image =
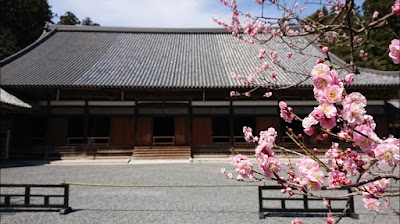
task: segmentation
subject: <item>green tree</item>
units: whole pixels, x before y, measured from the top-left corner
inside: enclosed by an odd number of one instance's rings
[[[360,62],[360,66],[377,69],[384,70],[398,70],[399,67],[393,63],[391,59],[388,55],[388,47],[392,39],[399,39],[400,25],[400,16],[393,16],[388,19],[388,24],[382,27],[375,29],[370,32],[368,36],[364,36],[364,38],[372,39],[364,49],[369,55],[368,60]],[[363,14],[362,18],[368,23],[373,21],[372,15],[375,11],[379,12],[378,18],[387,14],[391,12],[391,8],[394,2],[393,0],[365,0],[362,6]]]
[[[59,20],[58,24],[63,25],[77,25],[81,23],[80,21],[72,12],[68,11],[64,14],[65,15],[60,16],[60,20]]]
[[[53,15],[47,0],[0,0],[0,60],[1,60],[9,56],[27,46],[36,40],[42,33],[46,22],[50,22]]]
[[[355,48],[353,55],[357,66],[381,70],[398,70],[398,66],[394,64],[388,54],[388,47],[392,39],[399,38],[400,24],[400,18],[397,16],[393,16],[388,19],[388,24],[371,29],[367,32],[364,32],[357,35],[359,37],[364,41],[366,41],[363,46]],[[391,7],[394,1],[392,0],[382,0],[378,1],[374,0],[365,0],[361,8],[356,6],[355,8],[356,16],[349,14],[351,21],[350,21],[353,27],[358,27],[357,22],[358,20],[363,22],[364,24],[368,24],[391,12]],[[328,46],[332,52],[343,60],[349,63],[351,59],[350,48],[336,43],[331,44],[329,43],[322,43]],[[322,24],[329,24],[335,16],[333,11],[329,11],[323,6],[322,11],[324,15],[322,18],[318,17],[321,10],[318,10],[307,18]],[[360,50],[364,50],[368,55],[367,59],[363,59],[359,57]],[[379,12],[378,18],[372,18],[372,16],[375,11]],[[340,15],[335,22],[340,22],[344,19]],[[347,36],[351,36],[349,32],[345,31]]]
[[[93,22],[90,17],[87,17],[82,20],[82,25],[85,26],[100,26],[100,24],[96,23]]]

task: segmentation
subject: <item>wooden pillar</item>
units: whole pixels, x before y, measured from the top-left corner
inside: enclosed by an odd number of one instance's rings
[[[235,140],[234,142],[234,113],[233,102],[234,101],[230,100],[229,115],[229,132],[230,150],[232,153],[233,155],[235,145],[234,144]]]
[[[134,138],[132,142],[133,142],[134,146],[138,145],[137,144],[136,136],[138,132],[138,125],[137,127],[138,119],[138,111],[139,113],[138,106],[138,101],[136,100],[135,99],[134,115],[134,133],[135,133],[133,137]]]
[[[84,153],[84,157],[86,157],[86,153],[88,142],[88,138],[89,120],[89,111],[88,100],[85,100],[84,114],[83,123],[83,135]]]
[[[193,146],[192,135],[193,119],[193,113],[192,104],[192,100],[189,101],[188,110],[188,139],[188,143],[190,146],[191,154],[191,158],[193,158]]]

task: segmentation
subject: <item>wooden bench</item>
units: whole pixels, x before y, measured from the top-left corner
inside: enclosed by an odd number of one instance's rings
[[[326,217],[329,210],[323,206],[323,200],[320,198],[314,198],[306,196],[296,195],[289,196],[288,194],[282,194],[280,191],[283,186],[272,185],[268,186],[258,186],[259,202],[259,218],[263,219],[266,217]],[[351,198],[344,198],[330,199],[329,204],[331,207],[330,211],[335,215],[341,215],[353,218],[358,219],[358,215],[355,213],[354,198],[350,197]],[[327,190],[324,186],[321,191],[325,191],[331,196],[333,191]],[[341,191],[352,192],[349,190],[339,190]],[[274,195],[272,196],[266,196],[268,195]],[[276,197],[280,195],[282,197]],[[294,202],[296,203],[289,203]],[[316,202],[318,203],[311,203]]]
[[[73,210],[69,206],[69,185],[65,184],[55,185],[33,184],[0,184],[0,199],[0,209],[9,208],[50,208],[48,209],[56,208],[61,209],[59,214],[67,214]],[[15,193],[11,194],[5,193],[7,188],[10,189],[24,188],[24,194],[17,194]],[[43,193],[43,189],[61,189],[61,193],[50,193],[52,194]],[[31,190],[36,188],[42,189],[40,194],[35,193],[34,195]],[[60,198],[62,202],[53,202],[53,199],[57,199]],[[42,199],[40,204],[37,199]],[[21,201],[22,203],[17,203]]]

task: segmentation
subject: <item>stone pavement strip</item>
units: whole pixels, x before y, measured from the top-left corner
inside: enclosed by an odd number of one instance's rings
[[[258,219],[258,200],[257,187],[251,186],[242,186],[243,183],[226,179],[220,172],[221,166],[231,170],[229,159],[209,159],[205,160],[193,159],[194,160],[166,161],[106,160],[100,161],[30,161],[1,164],[1,183],[57,184],[65,182],[128,185],[173,185],[177,187],[108,187],[71,185],[70,194],[70,202],[73,212],[67,215],[60,215],[57,211],[39,210],[27,210],[23,211],[7,210],[0,212],[0,224],[16,223],[20,224],[43,223],[113,223],[232,223],[291,223],[292,218],[276,217],[264,219]],[[398,217],[385,208],[381,209],[376,218],[364,209],[361,197],[356,197],[356,213],[360,215],[360,219],[343,218],[340,223],[371,223],[375,219],[377,223],[382,222],[393,224],[400,223]],[[301,218],[307,223],[324,223],[324,218]],[[234,187],[221,186],[217,187],[200,187],[205,185],[241,185]],[[392,200],[393,207],[399,208],[399,200]],[[191,185],[191,187],[178,187],[178,185]],[[293,208],[300,206],[292,204]]]

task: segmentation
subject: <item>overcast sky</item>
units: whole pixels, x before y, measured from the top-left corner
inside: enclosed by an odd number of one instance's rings
[[[219,27],[212,19],[214,17],[225,21],[229,21],[230,13],[229,9],[222,4],[219,0],[49,0],[52,12],[59,16],[64,15],[66,11],[70,11],[76,15],[81,20],[86,17],[90,17],[92,21],[98,23],[103,26],[145,27],[189,28],[187,27],[202,28]],[[249,12],[255,15],[260,15],[261,9],[253,0],[237,0],[240,9],[245,12]],[[271,7],[265,7],[266,15],[278,16],[276,9]],[[309,11],[317,9],[315,5],[308,5]],[[53,18],[53,22],[57,23],[59,18]],[[355,0],[360,4],[364,0]],[[293,4],[293,0],[286,1]],[[299,2],[303,2],[307,0],[299,0]],[[312,2],[318,0],[308,0]]]

